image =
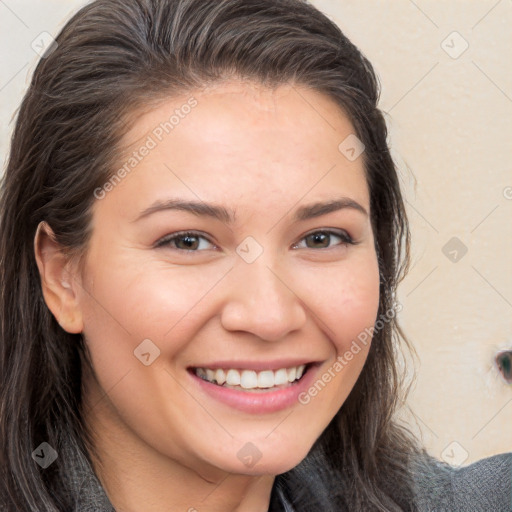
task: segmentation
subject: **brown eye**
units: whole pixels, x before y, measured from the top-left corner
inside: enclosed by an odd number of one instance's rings
[[[201,244],[202,239],[208,244],[213,245],[206,237],[198,233],[192,232],[180,232],[165,237],[157,242],[156,247],[170,247],[171,249],[175,249],[179,251],[192,252],[200,252],[199,248],[205,249],[205,243]]]
[[[306,241],[306,248],[311,249],[323,249],[332,247],[331,242],[333,237],[341,240],[341,243],[334,244],[334,246],[344,246],[350,244],[356,244],[347,233],[343,231],[323,230],[319,230],[307,235],[302,239]],[[299,247],[298,243],[293,247]]]
[[[175,239],[175,244],[177,248],[187,250],[193,250],[197,249],[199,245],[198,239],[199,238],[193,235],[184,235],[186,236],[179,237]],[[180,242],[183,242],[183,246],[180,247]]]
[[[330,243],[331,235],[323,232],[318,232],[313,234],[306,237],[306,240],[311,241],[311,242],[313,246],[312,248],[323,248],[328,247]]]

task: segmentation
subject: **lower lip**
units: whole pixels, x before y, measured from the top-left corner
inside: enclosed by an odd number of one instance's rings
[[[222,386],[209,382],[199,377],[192,371],[188,372],[204,393],[225,404],[241,411],[256,414],[276,412],[287,408],[299,403],[299,395],[309,388],[317,372],[318,364],[312,364],[304,374],[301,379],[297,381],[290,386],[272,391],[259,392],[243,391]]]

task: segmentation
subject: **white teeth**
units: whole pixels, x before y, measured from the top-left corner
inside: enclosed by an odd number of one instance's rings
[[[241,379],[240,373],[237,370],[231,369],[227,371],[226,378],[226,383],[229,385],[240,385]]]
[[[226,381],[226,375],[223,369],[217,369],[215,373],[215,381],[220,385],[224,384]]]
[[[263,371],[258,373],[257,380],[257,387],[262,388],[270,388],[274,386],[275,384],[274,372],[270,370],[266,370],[268,371]]]
[[[301,378],[304,372],[306,365],[301,365],[297,367],[282,368],[275,371],[269,370],[258,372],[251,370],[244,370],[241,372],[235,369],[221,369],[195,368],[196,375],[206,380],[219,385],[239,386],[245,389],[256,389],[254,388],[266,389],[291,383]]]
[[[241,375],[240,382],[240,386],[245,389],[252,389],[258,386],[258,377],[255,371],[244,370]]]
[[[274,383],[277,387],[277,385],[282,385],[288,382],[288,373],[286,369],[280,369],[275,372],[274,373]]]

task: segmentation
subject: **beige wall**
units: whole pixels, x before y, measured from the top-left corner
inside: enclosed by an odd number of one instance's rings
[[[382,84],[381,108],[389,114],[391,144],[402,172],[413,236],[413,267],[400,289],[399,298],[404,307],[401,317],[407,334],[417,349],[420,363],[415,387],[408,401],[418,417],[425,442],[432,453],[451,462],[464,464],[485,456],[512,450],[512,386],[505,383],[492,363],[498,348],[512,347],[512,143],[512,75],[509,61],[512,48],[512,6],[511,2],[463,1],[336,1],[319,0],[314,3],[326,11],[369,58],[376,68]],[[456,244],[468,248],[464,257]],[[460,240],[444,248],[453,236]],[[458,261],[452,262],[453,250],[457,251]]]
[[[315,4],[331,17],[374,64],[382,83],[381,107],[388,115],[391,145],[401,173],[413,234],[413,267],[400,288],[399,298],[403,305],[401,320],[420,357],[409,405],[415,411],[425,444],[433,454],[455,464],[465,464],[489,455],[512,450],[512,386],[505,383],[492,363],[498,349],[512,346],[512,144],[512,75],[509,61],[512,47],[512,3],[508,1],[440,1],[314,0]],[[5,162],[12,124],[8,124],[20,100],[37,59],[31,44],[43,30],[55,35],[65,19],[85,0],[6,0],[0,4],[2,67],[0,82],[0,154]]]

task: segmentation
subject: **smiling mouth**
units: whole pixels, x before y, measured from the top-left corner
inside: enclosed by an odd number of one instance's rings
[[[252,370],[226,369],[190,368],[189,370],[198,377],[212,384],[222,387],[251,392],[266,392],[286,388],[294,385],[302,379],[312,365],[310,362],[309,364],[271,370],[256,371]]]

